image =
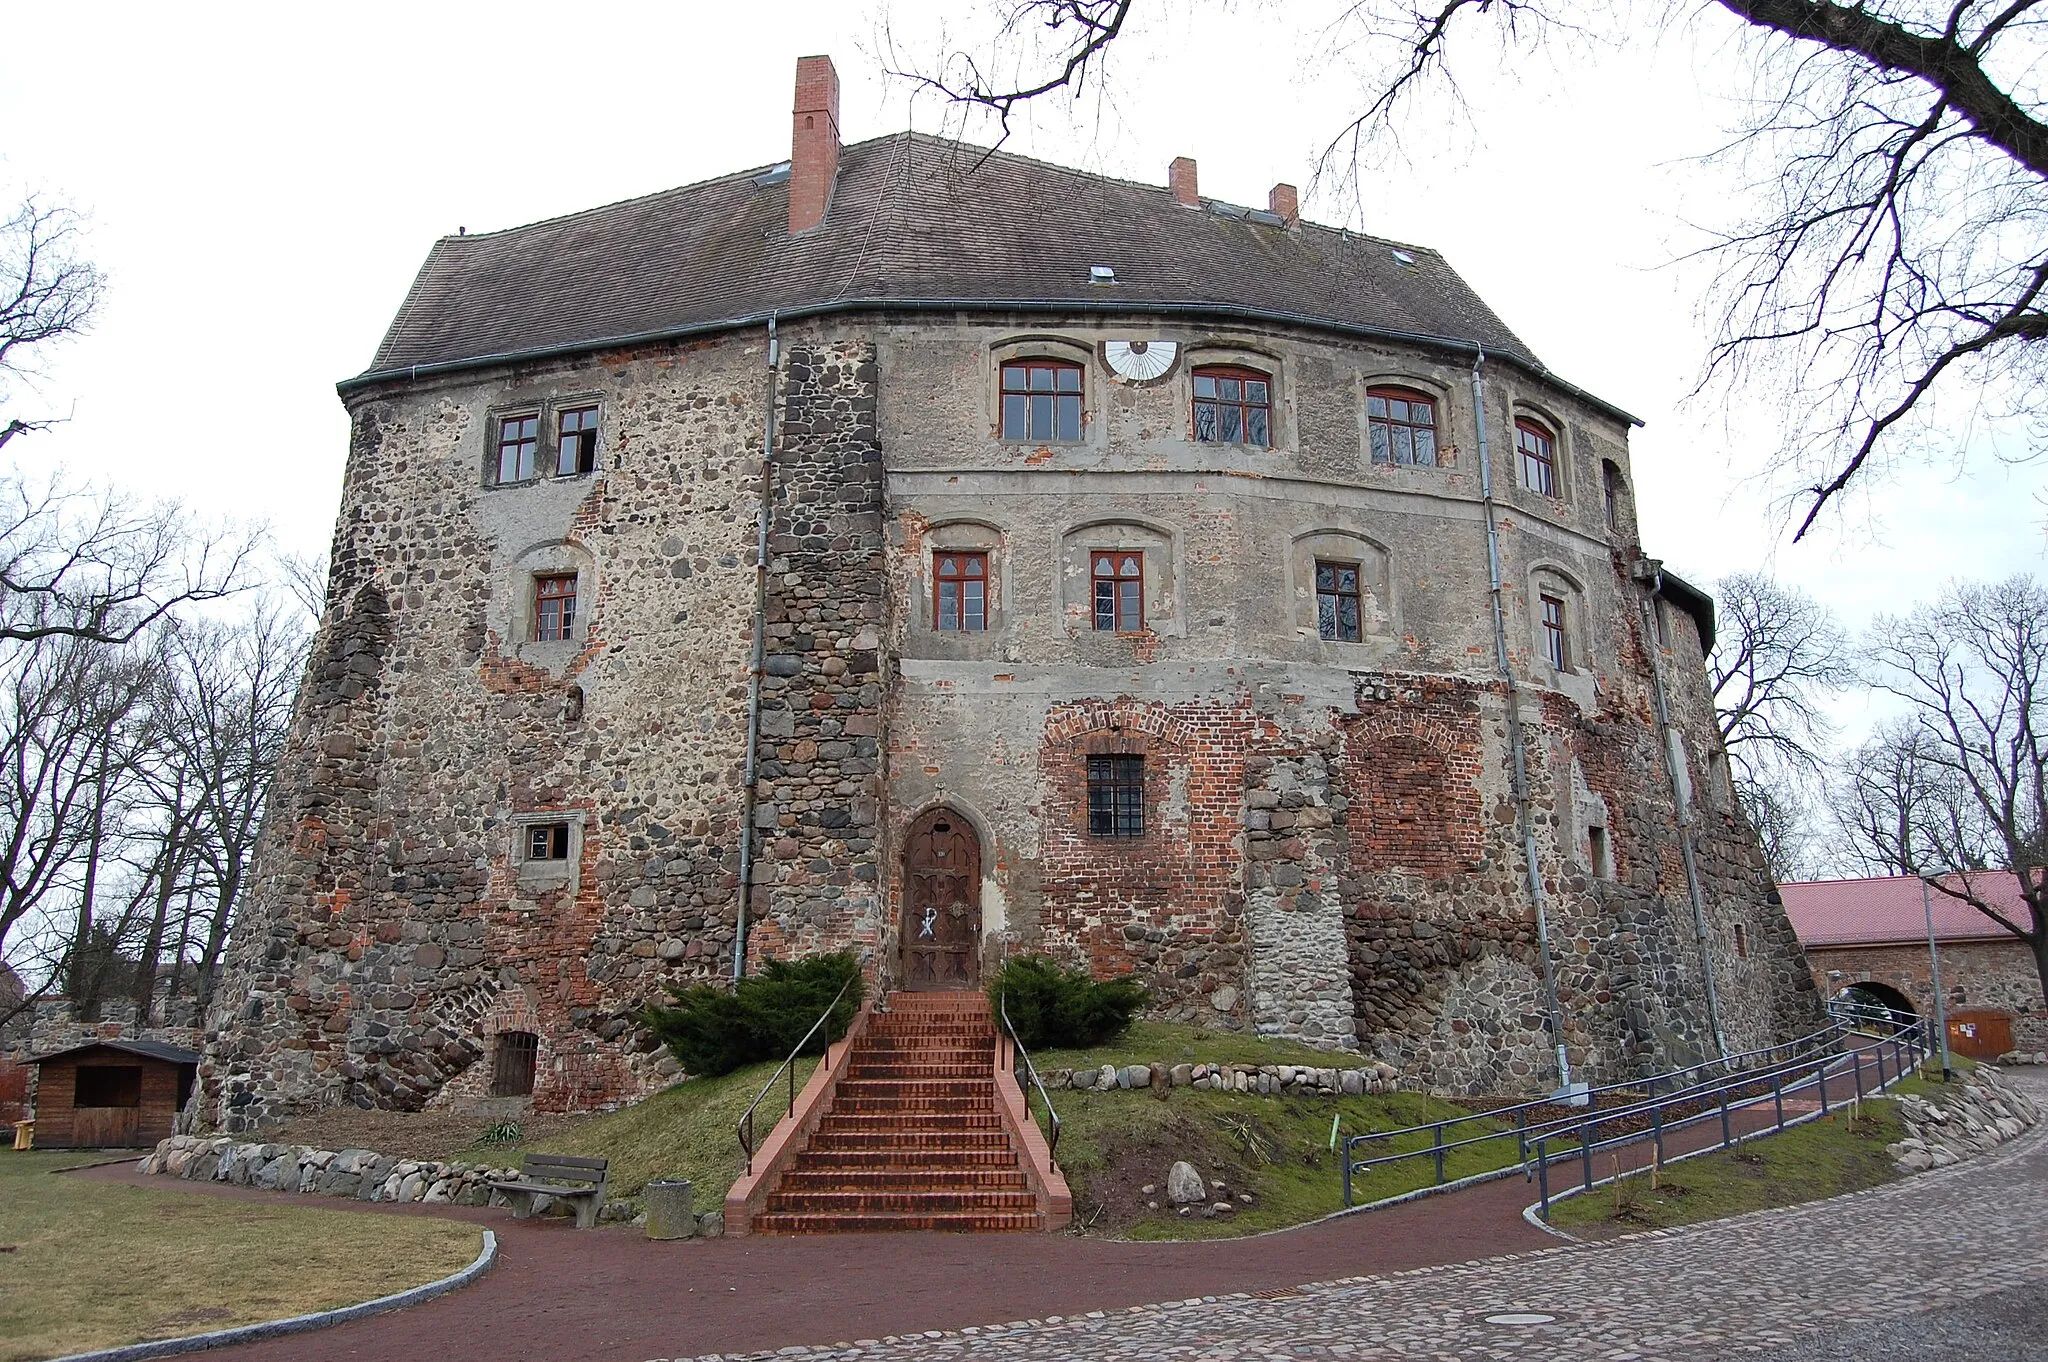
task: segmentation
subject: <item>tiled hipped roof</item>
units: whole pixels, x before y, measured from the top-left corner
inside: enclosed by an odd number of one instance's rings
[[[765,316],[861,303],[1073,303],[1081,307],[1242,309],[1484,349],[1540,370],[1535,357],[1437,254],[1378,240],[1307,224],[1284,227],[1211,206],[1185,208],[1166,189],[1108,178],[909,132],[846,147],[824,224],[795,238],[788,234],[788,181],[752,171],[502,232],[440,239],[370,365],[373,374],[595,346]],[[1088,282],[1091,266],[1113,267],[1117,283],[1104,288]]]
[[[1803,947],[1926,943],[1927,911],[1931,908],[1937,940],[2017,939],[1972,905],[1932,890],[1923,904],[1920,879],[1916,875],[1845,880],[1785,883],[1779,886],[1787,914]],[[1976,893],[2020,926],[2028,925],[2031,916],[2012,874],[1976,871],[1969,877]],[[1960,876],[1944,877],[1959,890],[1963,888]]]

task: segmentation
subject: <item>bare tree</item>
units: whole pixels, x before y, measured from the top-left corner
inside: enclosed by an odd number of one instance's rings
[[[1779,883],[1801,879],[1807,871],[1813,838],[1804,798],[1796,784],[1772,786],[1746,777],[1737,777],[1732,784],[1739,807],[1758,835],[1772,879]]]
[[[2048,999],[2048,764],[2048,592],[2030,578],[2016,577],[1998,584],[1951,586],[1937,602],[1902,617],[1876,620],[1868,647],[1874,683],[1908,703],[1916,734],[1915,757],[1952,783],[1960,798],[1921,804],[1901,860],[1938,892],[1965,901],[2030,947]],[[1990,897],[1991,886],[2002,879],[2017,885],[2019,912]]]
[[[77,253],[79,226],[77,216],[65,206],[45,203],[32,196],[24,200],[0,226],[0,397],[5,395],[4,381],[9,375],[31,372],[31,353],[85,331],[99,305],[104,284],[95,266]],[[48,421],[15,419],[0,421],[0,449],[16,436],[47,427]]]
[[[1746,80],[1749,115],[1721,155],[1747,172],[1754,211],[1709,233],[1719,280],[1706,382],[1735,386],[1760,378],[1784,389],[1801,418],[1779,456],[1804,512],[1794,538],[1805,535],[1825,507],[1873,464],[1897,454],[1933,452],[1935,406],[1948,393],[2042,427],[2048,416],[2048,132],[2037,76],[2048,30],[2048,0],[1717,0],[1688,11],[1703,50],[1739,38],[1728,81]],[[1363,152],[1397,133],[1406,98],[1427,85],[1455,86],[1449,58],[1473,31],[1522,49],[1567,29],[1625,42],[1671,21],[1640,25],[1631,6],[1594,0],[1540,7],[1526,0],[1359,0],[1299,40],[1318,59],[1304,69],[1346,73],[1362,55],[1368,73],[1347,123],[1330,138],[1317,176],[1356,171]],[[1008,124],[1020,102],[1101,81],[1110,51],[1162,5],[1131,0],[1010,0],[984,52],[957,51],[911,79]]]
[[[1831,728],[1821,705],[1826,696],[1857,680],[1846,639],[1827,610],[1802,591],[1782,586],[1762,574],[1732,574],[1717,582],[1721,626],[1707,666],[1721,737],[1732,763],[1752,780],[1762,780],[1770,767],[1779,763],[1802,775],[1817,773]]]

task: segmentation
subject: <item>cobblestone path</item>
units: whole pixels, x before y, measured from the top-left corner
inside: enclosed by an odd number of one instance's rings
[[[1854,1196],[1595,1245],[1569,1246],[1399,1274],[1330,1282],[1279,1292],[1216,1297],[943,1333],[747,1355],[748,1359],[799,1356],[815,1362],[945,1362],[983,1358],[1022,1362],[1232,1362],[1236,1359],[1518,1359],[1685,1360],[1765,1353],[1823,1333],[1904,1318],[2030,1283],[2048,1290],[2048,1126],[1989,1156]],[[1496,1323],[1488,1315],[1554,1315],[1553,1322]]]

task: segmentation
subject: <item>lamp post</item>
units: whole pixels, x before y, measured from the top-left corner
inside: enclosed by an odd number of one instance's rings
[[[1931,909],[1931,898],[1927,880],[1922,876],[1920,882],[1930,955],[1931,977],[1935,1016],[1934,1020],[1939,1040],[1943,1082],[1949,1081],[1951,1073],[1951,1057],[1945,1017],[1945,1006],[1940,971],[1938,949]]]

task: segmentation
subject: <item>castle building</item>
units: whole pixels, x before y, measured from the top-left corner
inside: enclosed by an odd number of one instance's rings
[[[635,1018],[668,984],[725,980],[765,959],[852,948],[884,987],[972,988],[1019,951],[1139,977],[1162,1017],[1367,1051],[1418,1084],[1496,1093],[1618,1077],[1788,1037],[1818,1016],[1813,983],[1732,793],[1702,668],[1714,609],[1639,546],[1625,412],[1555,377],[1435,252],[1300,221],[1290,185],[1254,209],[1203,198],[1184,158],[1162,190],[908,132],[842,146],[832,63],[798,64],[791,161],[515,229],[438,241],[366,372],[339,385],[353,427],[324,618],[201,1073],[208,1119],[238,1130],[320,1103],[416,1108],[511,1096],[556,1111],[628,1101],[674,1073]]]

